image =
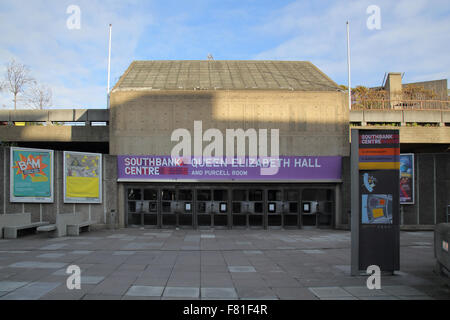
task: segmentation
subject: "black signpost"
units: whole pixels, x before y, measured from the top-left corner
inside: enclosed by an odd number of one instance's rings
[[[351,222],[352,240],[352,257],[351,271],[352,275],[358,275],[366,270],[368,266],[375,265],[385,272],[393,272],[399,269],[399,224],[399,211],[400,207],[399,194],[399,171],[400,161],[399,130],[352,130],[351,159],[352,218]]]

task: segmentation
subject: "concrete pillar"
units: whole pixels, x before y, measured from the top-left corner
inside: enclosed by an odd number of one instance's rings
[[[402,99],[402,82],[401,73],[395,72],[390,72],[387,77],[386,83],[385,85],[385,89],[388,93],[388,97],[390,101],[390,106],[391,108],[395,108],[395,106],[399,104]]]

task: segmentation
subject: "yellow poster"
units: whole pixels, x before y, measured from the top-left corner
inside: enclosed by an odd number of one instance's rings
[[[78,202],[85,203],[101,203],[101,154],[74,152],[64,151],[65,191],[65,203],[74,203]]]

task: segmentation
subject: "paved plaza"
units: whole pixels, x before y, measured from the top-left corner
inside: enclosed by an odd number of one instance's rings
[[[434,272],[433,232],[401,232],[401,271],[393,275],[383,275],[381,279],[381,290],[367,290],[365,276],[350,277],[350,232],[337,230],[166,230],[128,228],[116,230],[104,230],[85,233],[78,237],[49,238],[44,235],[31,235],[12,240],[0,239],[0,300],[23,299],[214,299],[347,299],[450,299],[450,291]],[[81,269],[81,290],[68,290],[66,283],[68,276],[65,271],[69,265],[78,265]]]

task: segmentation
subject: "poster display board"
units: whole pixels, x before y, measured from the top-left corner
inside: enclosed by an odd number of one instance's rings
[[[10,202],[24,202],[47,203],[53,202],[53,150],[11,147],[10,152]]]
[[[399,269],[399,226],[400,192],[399,188],[400,182],[400,153],[399,130],[356,130],[352,130],[352,212],[357,213],[352,218],[352,274],[356,274],[355,270],[361,271],[372,265],[378,265],[382,271],[392,272]]]
[[[64,203],[102,203],[102,154],[65,151],[64,154]]]
[[[414,204],[414,181],[415,177],[414,166],[414,154],[401,154],[400,157],[400,204]]]

